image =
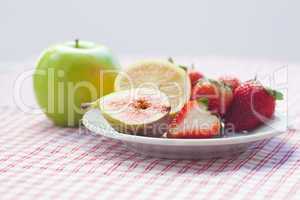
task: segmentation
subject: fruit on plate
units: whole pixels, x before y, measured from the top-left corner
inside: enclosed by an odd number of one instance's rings
[[[220,132],[221,124],[219,118],[216,116],[211,114],[207,109],[206,105],[204,103],[194,100],[190,100],[183,108],[175,117],[172,121],[170,127],[169,131],[167,133],[167,138],[208,138],[217,137]]]
[[[283,95],[279,92],[263,86],[263,85],[256,80],[252,80],[246,82],[242,84],[236,89],[234,93],[234,98],[230,110],[225,114],[226,129],[232,131],[238,132],[245,131],[249,131],[253,129],[266,122],[273,116],[275,109],[275,100],[283,100]]]
[[[193,100],[202,99],[206,99],[208,102],[208,110],[212,112],[221,116],[223,116],[229,108],[231,104],[233,98],[233,94],[231,88],[226,85],[215,80],[203,78],[196,84],[192,91],[192,94],[191,99]]]
[[[122,133],[137,135],[149,136],[156,137],[160,137],[167,131],[168,127],[169,117],[169,113],[171,109],[170,103],[167,96],[163,93],[156,89],[146,88],[139,88],[135,89],[129,90],[124,90],[112,93],[103,97],[98,101],[94,107],[98,105],[103,116],[112,126],[113,128]],[[84,108],[89,104],[83,104],[82,107]]]
[[[191,87],[193,88],[197,83],[197,82],[203,78],[204,78],[204,75],[198,70],[196,70],[192,65],[192,68],[190,69],[188,69],[188,74],[191,81]]]
[[[77,126],[83,114],[80,108],[81,103],[95,100],[113,91],[113,85],[118,69],[119,64],[117,59],[113,55],[109,49],[104,46],[89,42],[76,40],[76,41],[53,46],[44,51],[37,63],[36,69],[33,78],[33,82],[35,94],[38,103],[46,114],[56,125],[65,126]]]
[[[131,65],[126,69],[118,75],[115,81],[115,91],[127,90],[134,88],[149,88],[158,89],[167,95],[169,99],[171,105],[171,109],[170,114],[173,115],[181,110],[185,103],[189,100],[191,88],[189,79],[185,70],[170,62],[161,60],[150,60],[146,61],[142,61],[135,63]]]
[[[193,88],[197,83],[197,82],[203,78],[204,78],[204,76],[200,71],[195,69],[194,65],[193,64],[191,68],[190,68],[186,66],[182,65],[176,65],[179,67],[185,70],[186,71],[187,71],[189,77],[191,82],[191,88]],[[175,63],[173,59],[173,58],[170,57],[168,60],[169,62],[174,64]]]
[[[225,84],[229,86],[229,88],[230,86],[233,92],[241,83],[240,80],[236,77],[235,76],[231,76],[227,75],[228,76],[222,76],[218,78],[220,79],[218,79],[220,82]]]

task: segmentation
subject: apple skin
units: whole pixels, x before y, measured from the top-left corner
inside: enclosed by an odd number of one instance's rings
[[[113,92],[114,80],[119,70],[119,62],[113,55],[109,49],[104,46],[95,44],[91,42],[81,41],[75,41],[53,46],[44,51],[38,61],[33,77],[33,82],[36,99],[43,111],[56,125],[63,126],[74,127],[78,126],[84,112],[80,110],[80,105],[85,102],[89,102],[94,101],[102,96]]]

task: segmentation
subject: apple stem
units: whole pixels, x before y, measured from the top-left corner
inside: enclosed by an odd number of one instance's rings
[[[75,39],[75,48],[79,48],[79,39]]]

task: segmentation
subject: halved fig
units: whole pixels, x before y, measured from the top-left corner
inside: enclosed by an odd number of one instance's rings
[[[113,93],[100,98],[99,103],[99,107],[101,112],[106,120],[111,124],[113,128],[120,132],[130,134],[156,137],[160,137],[166,132],[168,128],[169,114],[171,107],[169,100],[166,94],[163,93],[156,89],[144,88],[137,88],[139,89],[126,90]]]

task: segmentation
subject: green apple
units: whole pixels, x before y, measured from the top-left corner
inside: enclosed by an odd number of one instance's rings
[[[113,91],[114,84],[114,80],[119,70],[119,65],[118,61],[113,55],[109,49],[104,46],[95,44],[91,42],[82,41],[74,40],[76,41],[53,46],[44,51],[38,61],[33,77],[33,82],[36,98],[38,103],[45,113],[56,125],[73,127],[78,125],[83,113],[80,109],[80,105],[85,102],[91,102]]]

